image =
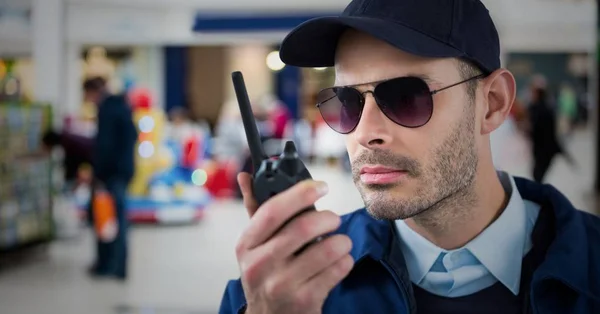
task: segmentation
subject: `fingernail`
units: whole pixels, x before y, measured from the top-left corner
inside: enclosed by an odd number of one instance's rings
[[[318,182],[317,187],[316,185],[316,190],[319,196],[323,196],[327,194],[329,192],[328,185],[324,182]]]

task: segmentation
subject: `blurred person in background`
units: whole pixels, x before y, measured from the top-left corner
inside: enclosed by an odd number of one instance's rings
[[[175,107],[168,112],[169,123],[165,132],[167,135],[164,137],[174,140],[179,143],[182,143],[186,140],[193,135],[193,126],[189,117],[189,113],[187,109],[182,107]]]
[[[278,139],[283,139],[285,134],[286,127],[291,123],[293,123],[291,114],[286,104],[272,95],[268,95],[263,101],[273,102],[272,108],[270,111],[270,117],[272,121],[274,130],[273,131],[273,138]]]
[[[235,250],[241,276],[227,284],[219,313],[271,314],[276,313],[354,313],[443,314],[600,313],[600,218],[576,209],[553,186],[543,185],[496,170],[491,159],[490,134],[506,120],[516,95],[515,77],[501,66],[499,37],[489,12],[479,0],[353,0],[339,17],[321,17],[301,24],[285,37],[280,50],[281,61],[291,66],[314,67],[335,67],[336,85],[320,92],[318,107],[331,128],[344,135],[355,183],[365,203],[365,208],[341,217],[327,210],[305,211],[329,190],[324,182],[304,181],[258,205],[253,197],[250,174],[244,172],[238,176],[250,222],[240,237]]]
[[[63,163],[64,179],[67,187],[71,187],[79,179],[79,171],[83,165],[92,165],[92,160],[93,140],[89,138],[67,132],[57,132],[53,130],[48,130],[43,136],[42,141],[46,150],[50,151],[56,147],[60,147],[63,151]]]
[[[105,80],[99,77],[86,80],[83,85],[85,101],[98,105],[98,114],[97,119],[98,127],[94,145],[93,162],[94,181],[92,191],[102,187],[107,190],[114,202],[118,227],[114,241],[106,242],[97,239],[97,255],[96,260],[90,270],[91,275],[101,277],[112,277],[123,280],[127,278],[127,234],[128,226],[126,202],[126,194],[128,186],[134,174],[134,155],[137,138],[137,131],[133,121],[132,110],[125,95],[111,95],[107,90]]]
[[[242,122],[237,103],[233,100],[225,102],[225,103],[221,112],[215,129],[214,146],[214,155],[216,160],[220,162],[232,162],[240,165],[245,157],[242,157],[247,146]]]
[[[577,111],[576,126],[583,128],[587,126],[589,111],[589,103],[588,99],[589,97],[588,93],[584,87],[580,86],[579,91],[577,95],[577,107],[578,107]]]
[[[534,163],[533,168],[533,177],[536,182],[542,183],[544,178],[552,163],[557,154],[561,154],[566,157],[569,162],[574,166],[574,161],[564,148],[560,142],[557,129],[556,114],[548,103],[548,97],[546,89],[541,87],[534,87],[532,90],[532,103],[528,106],[528,111],[530,130],[530,137],[532,144],[532,154]]]
[[[172,108],[168,113],[169,123],[167,124],[166,135],[165,137],[181,143],[194,136],[198,136],[202,138],[211,132],[209,124],[206,120],[197,120],[193,119],[190,111],[184,106]]]
[[[275,122],[272,115],[273,110],[276,106],[273,96],[264,96],[263,97],[255,99],[251,102],[253,112],[257,126],[259,134],[264,145],[265,142],[275,138]]]

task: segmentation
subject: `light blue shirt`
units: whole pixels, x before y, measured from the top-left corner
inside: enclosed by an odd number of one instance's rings
[[[472,294],[491,286],[499,281],[514,294],[518,296],[520,285],[522,260],[532,247],[531,235],[541,207],[533,202],[523,200],[511,176],[503,172],[497,172],[505,190],[510,196],[507,206],[499,217],[478,236],[461,248],[449,251],[438,247],[414,231],[401,220],[396,221],[396,225],[399,232],[401,248],[405,258],[411,281],[420,287],[434,294],[447,297],[458,297]]]

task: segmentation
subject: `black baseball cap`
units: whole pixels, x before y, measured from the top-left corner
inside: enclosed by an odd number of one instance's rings
[[[329,67],[334,65],[336,48],[340,37],[347,29],[354,29],[384,41],[406,52],[423,57],[454,58],[466,59],[488,74],[500,68],[500,45],[497,30],[486,7],[478,0],[353,0],[340,15],[315,18],[302,23],[288,34],[283,41],[280,48],[280,58],[285,64],[301,67]]]

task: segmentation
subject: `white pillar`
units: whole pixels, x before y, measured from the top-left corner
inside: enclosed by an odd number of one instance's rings
[[[165,84],[164,79],[165,75],[164,62],[164,52],[161,46],[150,46],[149,49],[149,59],[148,57],[150,71],[149,72],[150,77],[149,86],[153,92],[155,99],[155,105],[159,108],[164,109],[166,105],[165,104]]]
[[[589,110],[588,115],[588,127],[591,129],[598,129],[598,125],[600,121],[598,121],[598,110],[600,110],[598,103],[598,97],[600,97],[598,89],[598,82],[600,74],[598,71],[598,65],[597,60],[599,52],[591,51],[588,59],[588,84],[587,88],[588,94],[587,100],[589,105],[588,106]],[[598,147],[596,152],[596,154],[600,153],[600,147]],[[600,136],[600,132],[596,131],[596,136]]]
[[[66,43],[66,53],[65,64],[66,68],[65,87],[65,91],[66,99],[63,112],[65,114],[74,115],[78,115],[83,101],[82,85],[83,79],[83,71],[81,55],[82,51],[82,46],[77,43]]]
[[[63,0],[33,0],[32,21],[32,44],[35,82],[34,85],[34,98],[39,102],[44,102],[51,103],[53,107],[54,125],[59,126],[61,122],[65,98],[64,43],[64,4]]]
[[[231,80],[230,73],[234,71],[241,71],[244,75],[249,95],[252,101],[265,95],[274,93],[273,86],[273,74],[266,64],[266,57],[272,50],[268,45],[256,44],[233,46],[228,49],[228,64],[227,73],[225,77],[226,82],[225,101],[235,100],[236,98],[234,89]]]

